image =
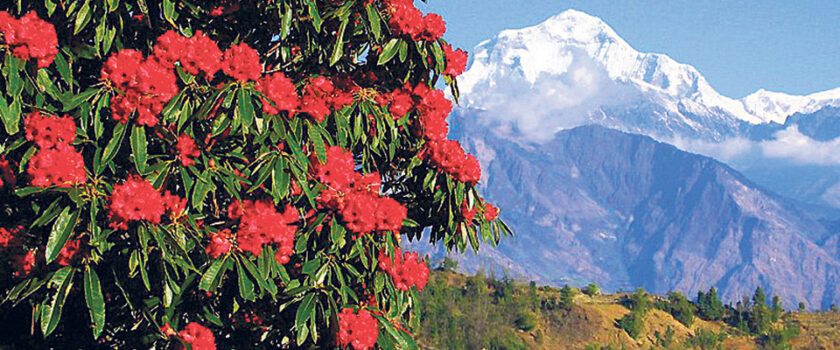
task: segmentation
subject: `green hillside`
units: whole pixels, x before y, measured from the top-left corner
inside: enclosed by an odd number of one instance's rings
[[[840,312],[789,312],[773,306],[772,298],[754,294],[737,305],[714,304],[707,295],[705,303],[697,303],[694,296],[686,298],[677,293],[661,296],[642,293],[601,295],[593,285],[586,289],[540,287],[503,278],[498,280],[477,275],[470,276],[439,270],[432,273],[429,283],[421,297],[421,303],[415,323],[420,345],[426,349],[598,349],[840,349]]]

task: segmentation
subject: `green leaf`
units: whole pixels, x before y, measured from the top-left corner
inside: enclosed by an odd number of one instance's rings
[[[62,78],[67,84],[72,86],[74,83],[70,66],[66,59],[65,59],[63,54],[60,51],[55,58],[56,67],[59,73]]]
[[[238,280],[239,292],[241,297],[246,300],[251,301],[255,300],[255,295],[253,282],[248,278],[238,259],[236,263],[237,268]]]
[[[336,63],[342,58],[343,54],[343,50],[344,44],[343,39],[346,28],[349,21],[349,17],[342,18],[342,19],[336,39],[336,43],[330,59],[330,66],[332,66]]]
[[[306,338],[305,334],[301,340],[301,330],[306,328],[306,322],[313,316],[316,303],[315,302],[315,293],[308,293],[303,299],[296,312],[295,321],[295,326],[299,333],[298,336],[298,344],[301,344]]]
[[[175,18],[175,5],[173,1],[171,0],[164,0],[163,3],[163,8],[164,16],[169,22],[173,22]]]
[[[400,40],[395,38],[389,41],[384,47],[378,59],[377,65],[383,65],[389,61],[397,54],[399,47],[398,42],[399,44]]]
[[[248,127],[253,123],[254,117],[254,109],[251,98],[250,94],[243,88],[238,91],[237,104],[237,110],[240,118],[242,118],[242,122],[243,126]]]
[[[16,134],[19,130],[20,112],[13,110],[11,106],[9,106],[5,98],[0,94],[0,117],[2,119],[6,132],[11,135]]]
[[[326,147],[324,142],[318,129],[318,125],[309,124],[308,133],[310,141],[314,146],[318,161],[322,164],[325,164],[327,160],[326,155]]]
[[[74,35],[78,34],[87,24],[90,20],[92,15],[90,10],[89,1],[85,1],[85,2],[77,14],[75,19],[74,30]]]
[[[284,39],[287,37],[290,32],[291,25],[293,18],[292,7],[286,3],[285,7],[285,11],[283,15],[282,21],[281,32],[281,38]]]
[[[132,127],[132,132],[130,138],[130,142],[134,158],[134,162],[138,172],[143,173],[145,172],[147,159],[147,142],[145,130],[145,127],[141,125],[136,125]]]
[[[372,33],[377,41],[380,39],[381,33],[380,16],[379,18],[378,12],[372,3],[366,5],[366,10],[368,21],[370,24]]]
[[[219,284],[221,279],[219,274],[224,271],[222,268],[227,257],[220,259],[216,259],[208,268],[204,273],[199,283],[199,289],[212,292],[217,288]]]
[[[72,95],[68,93],[67,95],[71,95],[70,97],[66,97],[62,99],[62,103],[63,109],[62,111],[66,112],[76,108],[81,105],[85,102],[92,96],[99,92],[99,89],[92,88],[80,93],[76,95]]]
[[[98,338],[104,328],[105,322],[105,306],[99,278],[95,271],[89,266],[85,266],[84,285],[85,298],[93,325],[93,334],[94,338]]]
[[[53,226],[47,243],[45,255],[46,261],[48,263],[52,262],[58,255],[75,227],[76,220],[77,220],[80,212],[76,211],[72,214],[70,212],[70,207],[65,207],[55,222]]]
[[[51,289],[56,287],[56,292],[49,301],[45,300],[41,305],[41,309],[40,324],[42,332],[45,337],[49,336],[55,329],[59,323],[62,311],[66,298],[70,291],[73,281],[73,276],[75,272],[73,268],[68,266],[57,271],[52,277],[49,283]]]
[[[388,320],[381,316],[373,316],[378,320],[380,325],[384,326],[388,334],[399,344],[399,348],[404,350],[413,349],[419,349],[412,339],[410,335],[404,332],[397,330]]]
[[[316,32],[320,32],[323,21],[319,13],[317,4],[315,0],[306,0],[306,2],[312,22],[316,30]]]
[[[96,172],[98,174],[100,174],[111,160],[114,158],[119,150],[126,132],[127,124],[122,123],[118,123],[114,129],[113,136],[104,149],[102,158]]]

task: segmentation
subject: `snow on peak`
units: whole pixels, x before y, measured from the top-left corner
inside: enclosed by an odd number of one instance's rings
[[[786,117],[796,113],[812,113],[826,106],[840,106],[840,88],[830,90],[803,96],[791,95],[779,92],[774,92],[761,89],[752,94],[745,97],[741,100],[747,111],[766,120],[770,120],[779,121],[783,123]]]
[[[685,112],[702,115],[718,115],[722,112],[741,120],[754,124],[774,121],[782,124],[788,115],[824,105],[819,98],[840,98],[840,88],[829,96],[794,96],[760,91],[742,100],[736,100],[719,94],[693,66],[676,62],[665,54],[641,53],[634,49],[600,18],[575,10],[567,10],[535,26],[519,29],[502,31],[494,38],[480,43],[474,50],[474,63],[459,81],[466,106],[484,108],[484,103],[500,97],[499,84],[510,84],[510,80],[517,77],[532,85],[548,86],[542,81],[548,76],[557,77],[564,87],[561,91],[578,95],[580,89],[589,102],[594,95],[614,92],[614,89],[605,89],[600,74],[617,84],[634,86],[640,92],[661,104],[673,114],[681,115]],[[557,96],[563,103],[563,108],[587,104],[577,96],[570,98]]]

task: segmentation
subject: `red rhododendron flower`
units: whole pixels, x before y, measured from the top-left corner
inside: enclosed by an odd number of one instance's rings
[[[339,315],[339,327],[338,342],[341,347],[351,346],[356,350],[364,350],[373,349],[376,343],[379,333],[378,322],[368,311],[363,309],[356,312],[351,308],[344,308]]]
[[[441,16],[437,14],[431,13],[424,16],[423,21],[423,32],[420,37],[421,39],[429,41],[434,41],[441,38],[446,31],[445,22]]]
[[[444,74],[452,76],[459,76],[466,70],[466,66],[468,62],[468,53],[460,49],[454,50],[450,44],[446,44],[442,46],[444,51],[446,62],[446,67],[443,73]]]
[[[32,186],[45,188],[50,186],[65,187],[71,187],[75,184],[84,183],[86,179],[86,172],[84,166],[84,160],[82,155],[76,151],[74,147],[63,144],[58,144],[53,148],[47,149],[43,149],[34,155],[29,162],[27,172],[32,178],[31,182]]]
[[[186,209],[187,203],[186,199],[173,194],[168,191],[166,191],[161,197],[165,210],[169,213],[172,218],[177,218],[181,217]]]
[[[16,178],[9,161],[4,158],[5,157],[0,156],[0,188],[4,187],[5,185],[12,186],[16,185]]]
[[[75,259],[80,249],[80,240],[68,240],[60,251],[56,261],[59,265],[65,266],[69,266]]]
[[[337,210],[348,230],[358,234],[363,234],[375,231],[399,231],[407,214],[406,207],[392,198],[384,197],[379,194],[381,181],[379,173],[372,173],[364,175],[356,172],[352,153],[338,146],[330,146],[327,150],[327,162],[321,165],[317,160],[313,158],[313,165],[310,171],[315,179],[328,186],[327,190],[323,191],[318,199],[321,204],[329,208]]]
[[[9,229],[0,227],[0,248],[6,249],[7,248],[16,246],[15,242],[18,240],[17,234],[24,228],[20,225],[16,227]]]
[[[195,322],[191,322],[178,334],[184,342],[189,344],[192,350],[215,350],[216,348],[215,338],[211,330]]]
[[[256,89],[266,95],[269,101],[263,100],[262,103],[264,113],[271,114],[278,114],[282,111],[292,112],[298,108],[300,104],[300,98],[295,87],[294,83],[281,72],[276,72],[258,81],[255,85]]]
[[[441,140],[445,139],[448,132],[448,123],[445,121],[452,109],[452,104],[441,90],[433,89],[422,83],[415,87],[413,93],[420,99],[417,107],[420,113],[420,124],[423,130],[423,135],[426,139],[433,140]]]
[[[471,225],[477,213],[478,209],[475,205],[471,208],[470,209],[468,201],[465,200],[461,207],[461,214],[464,219],[464,222],[469,225]]]
[[[241,43],[233,46],[224,53],[224,59],[222,65],[222,69],[224,73],[240,81],[258,80],[262,72],[259,53],[245,43]]]
[[[161,216],[165,213],[166,209],[160,192],[154,188],[152,184],[146,180],[138,176],[131,176],[122,184],[115,185],[110,198],[109,214],[110,226],[115,229],[128,229],[127,223],[135,221],[146,221],[155,224],[161,223]]]
[[[414,99],[411,92],[411,88],[407,85],[405,87],[396,89],[390,93],[384,94],[377,96],[377,102],[383,106],[388,105],[389,111],[394,120],[398,120],[409,112],[414,108]]]
[[[224,230],[216,232],[209,233],[210,241],[204,251],[213,258],[218,258],[224,254],[229,253],[232,243],[231,241],[233,236],[232,232],[228,229],[224,229]]]
[[[330,114],[331,110],[339,110],[353,103],[354,99],[350,88],[336,88],[334,82],[322,76],[309,79],[309,84],[304,87],[301,102],[300,111],[307,114],[317,121],[322,122],[326,116]]]
[[[391,276],[397,289],[405,291],[409,290],[412,286],[416,286],[418,290],[422,291],[427,283],[429,274],[429,269],[425,259],[421,260],[416,252],[408,252],[404,253],[397,247],[394,252],[394,259],[390,258],[386,251],[381,251],[378,258],[380,268]]]
[[[34,11],[28,13],[19,19],[15,19],[11,15],[4,11],[0,11],[0,31],[6,44],[10,47],[13,55],[18,58],[25,61],[32,59],[36,59],[39,68],[44,68],[50,66],[58,52],[58,46],[57,35],[54,27],[51,23],[41,20]]]
[[[210,80],[221,67],[222,53],[215,41],[204,35],[202,31],[198,31],[190,38],[185,37],[171,30],[158,37],[154,50],[154,55],[163,66],[173,70],[175,62],[180,62],[183,69],[190,74],[197,75],[201,72],[204,72]]]
[[[474,156],[466,153],[457,140],[444,140],[442,141],[431,141],[427,142],[423,151],[419,156],[423,159],[428,160],[434,165],[446,172],[459,181],[467,183],[476,183],[480,180],[481,174],[480,164]]]
[[[36,250],[29,250],[25,253],[15,254],[12,258],[12,264],[15,270],[13,274],[17,277],[27,276],[31,272],[34,267],[36,263]]]
[[[297,229],[297,223],[300,219],[299,214],[295,208],[288,204],[283,212],[278,212],[271,201],[254,201],[246,200],[241,203],[237,202],[231,203],[228,209],[228,215],[233,219],[240,219],[236,239],[239,249],[251,253],[255,256],[259,256],[265,244],[278,243],[278,251],[288,258],[293,252],[294,236]]]
[[[195,141],[189,135],[183,134],[178,137],[176,147],[181,164],[185,167],[191,166],[196,163],[194,159],[200,156],[201,152],[197,147]]]
[[[216,17],[220,16],[223,14],[224,14],[225,7],[223,6],[218,6],[210,11],[210,15]]]
[[[157,116],[161,113],[164,105],[179,92],[175,75],[171,68],[167,68],[165,59],[163,63],[155,57],[145,58],[138,51],[126,49],[111,55],[101,70],[101,79],[109,81],[118,89],[125,93],[115,96],[111,101],[112,118],[122,123],[126,123],[132,113],[137,112],[137,124],[154,127],[159,121]]]
[[[70,144],[76,139],[76,126],[72,117],[68,116],[62,117],[57,117],[41,114],[40,111],[34,111],[27,116],[24,123],[26,134],[26,139],[35,142],[39,147],[46,148],[51,148],[58,144]]]
[[[486,202],[484,208],[484,216],[485,220],[490,221],[495,220],[498,216],[500,211],[499,208],[488,202]]]

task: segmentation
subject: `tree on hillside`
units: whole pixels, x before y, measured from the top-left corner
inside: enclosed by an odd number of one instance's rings
[[[585,295],[592,296],[599,295],[601,292],[599,286],[595,283],[594,282],[589,284],[584,288],[583,292]]]
[[[559,305],[562,309],[567,310],[571,310],[574,303],[574,298],[576,293],[575,289],[574,289],[567,284],[560,290],[560,294]]]
[[[724,305],[719,296],[715,287],[711,287],[707,294],[699,290],[697,300],[698,308],[698,312],[701,318],[714,321],[723,319],[725,310]]]
[[[773,323],[779,321],[784,312],[784,308],[778,295],[774,295],[772,298],[772,302],[770,310],[770,322]]]
[[[693,323],[695,315],[695,307],[681,292],[670,292],[668,295],[667,311],[676,319],[688,327],[690,327]]]
[[[466,69],[467,55],[444,41],[445,23],[438,14],[424,14],[409,0],[282,0],[259,1],[208,0],[0,1],[0,280],[0,347],[5,348],[247,348],[417,348],[409,332],[413,309],[430,273],[425,258],[401,249],[401,241],[422,239],[460,253],[510,234],[496,207],[479,196],[480,164],[455,140],[448,139],[448,116],[459,96],[456,78]]]
[[[761,287],[758,287],[753,296],[752,310],[749,315],[749,326],[751,331],[757,334],[764,334],[769,329],[771,322],[771,318],[770,311],[767,305],[766,295]]]

